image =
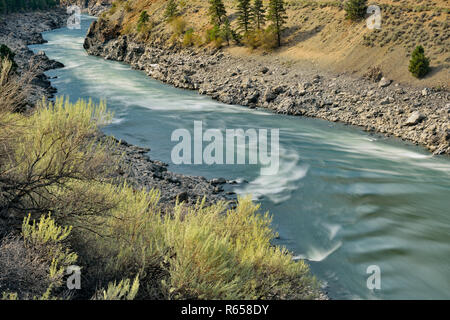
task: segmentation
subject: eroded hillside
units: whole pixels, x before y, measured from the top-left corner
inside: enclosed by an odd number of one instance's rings
[[[399,82],[416,86],[426,86],[438,88],[449,87],[450,49],[450,6],[447,0],[427,0],[417,1],[407,0],[393,1],[385,0],[369,1],[368,4],[377,4],[381,9],[382,24],[380,29],[368,29],[365,21],[353,22],[346,19],[342,1],[325,1],[287,0],[287,20],[282,48],[273,51],[249,49],[234,43],[223,48],[237,55],[274,55],[291,63],[302,63],[309,64],[323,71],[327,70],[339,73],[354,73],[361,76],[372,67],[379,66],[385,75]],[[150,17],[150,28],[141,37],[150,42],[166,42],[173,35],[173,27],[165,21],[164,16],[167,0],[137,0],[119,1],[102,17],[118,28],[122,34],[137,34],[136,28],[141,12],[146,10]],[[184,30],[191,29],[198,39],[204,38],[205,30],[211,27],[207,11],[210,3],[206,0],[178,1],[180,12],[186,24]],[[431,59],[431,72],[423,79],[417,80],[407,71],[410,54],[416,45],[423,45],[427,56]],[[224,0],[232,27],[237,28],[236,10],[237,5],[235,0]]]

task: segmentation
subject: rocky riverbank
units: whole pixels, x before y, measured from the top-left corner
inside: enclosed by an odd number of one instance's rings
[[[171,205],[178,201],[182,201],[191,206],[204,197],[207,205],[222,200],[234,200],[234,193],[229,192],[226,198],[222,185],[228,182],[224,179],[220,178],[209,180],[200,176],[189,176],[172,172],[168,170],[168,164],[155,160],[150,159],[148,155],[149,149],[132,145],[122,140],[123,141],[117,141],[118,145],[114,150],[113,154],[116,156],[123,156],[121,163],[117,171],[118,175],[125,178],[131,185],[138,189],[144,188],[148,190],[153,188],[161,191],[161,203]],[[101,135],[99,138],[103,139],[106,137]],[[235,183],[230,180],[229,183]]]
[[[147,154],[149,149],[141,148],[121,141],[116,149],[112,150],[112,154],[123,156],[122,165],[116,173],[123,177],[131,184],[137,188],[143,188],[150,189],[155,188],[161,190],[161,203],[171,205],[177,200],[192,204],[206,196],[206,203],[210,204],[220,200],[233,200],[234,196],[230,193],[226,196],[222,186],[226,181],[222,179],[207,180],[203,177],[188,176],[171,172],[167,169],[168,165],[162,162],[150,159]],[[68,16],[62,8],[47,12],[37,12],[14,14],[0,17],[0,44],[6,44],[16,54],[15,58],[19,73],[26,72],[31,69],[35,70],[36,74],[31,84],[32,89],[28,99],[30,107],[44,96],[51,99],[57,90],[51,86],[50,79],[43,73],[51,69],[65,67],[60,63],[50,59],[42,52],[35,54],[29,49],[28,45],[46,43],[40,33],[65,26]],[[99,138],[105,138],[101,133]]]
[[[344,74],[335,75],[306,70],[279,58],[274,59],[270,56],[236,56],[221,50],[197,49],[184,49],[174,46],[169,47],[159,43],[145,44],[128,35],[120,35],[119,26],[111,26],[104,20],[100,19],[92,24],[85,41],[84,46],[89,54],[128,63],[134,68],[145,71],[149,76],[177,87],[199,91],[227,104],[237,104],[252,108],[261,107],[272,110],[277,113],[321,118],[326,120],[360,126],[365,130],[397,137],[423,146],[435,154],[450,154],[450,95],[449,91],[424,88],[411,88],[402,86],[378,74],[365,78],[357,78]]]
[[[50,11],[10,14],[0,16],[0,44],[6,44],[15,54],[14,59],[18,66],[18,73],[32,72],[34,77],[31,83],[31,88],[29,97],[27,102],[30,106],[33,105],[43,97],[51,98],[57,90],[52,87],[48,77],[43,72],[53,69],[64,67],[61,63],[50,59],[42,52],[36,54],[27,47],[30,45],[46,43],[42,36],[42,32],[63,27],[66,23],[68,16],[64,10],[59,8]]]

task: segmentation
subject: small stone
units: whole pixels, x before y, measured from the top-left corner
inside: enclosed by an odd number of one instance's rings
[[[388,79],[387,80],[384,76],[380,81],[378,85],[381,89],[382,88],[389,86],[392,82],[392,80]]]

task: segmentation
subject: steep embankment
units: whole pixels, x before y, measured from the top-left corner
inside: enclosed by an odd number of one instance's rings
[[[450,154],[450,95],[448,91],[431,89],[418,89],[400,85],[385,78],[377,82],[339,73],[319,71],[311,66],[285,59],[282,55],[250,56],[233,54],[230,50],[218,50],[203,46],[199,48],[194,47],[182,49],[170,39],[170,33],[163,22],[155,23],[149,34],[130,32],[133,19],[126,19],[133,11],[119,7],[113,7],[109,14],[105,15],[91,26],[85,42],[85,48],[90,54],[125,62],[155,78],[181,88],[193,89],[226,103],[255,107],[265,107],[279,113],[315,117],[361,126],[365,129],[399,137],[424,146],[436,154]],[[153,15],[160,16],[163,6],[152,12]],[[247,49],[237,47],[231,50],[242,51]],[[162,4],[159,0],[153,4]],[[143,1],[140,8],[145,8]],[[185,8],[193,8],[187,4]]]

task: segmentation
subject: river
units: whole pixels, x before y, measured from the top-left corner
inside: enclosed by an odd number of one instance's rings
[[[279,115],[263,110],[226,105],[194,92],[174,88],[156,81],[124,64],[86,55],[83,46],[84,36],[93,18],[82,16],[82,30],[57,29],[43,34],[48,43],[30,47],[35,51],[43,50],[51,58],[63,63],[65,68],[47,72],[59,94],[68,96],[74,101],[79,98],[91,98],[97,102],[105,98],[109,109],[115,113],[113,122],[104,128],[104,132],[137,145],[151,148],[150,157],[170,163],[170,170],[186,174],[246,180],[250,182],[228,187],[240,194],[251,194],[261,204],[264,211],[269,210],[274,217],[273,226],[280,235],[275,244],[286,246],[297,256],[308,260],[312,271],[326,286],[329,297],[337,299],[450,299],[450,158],[433,156],[423,149],[392,138],[369,134],[357,128],[315,119]],[[277,175],[262,176],[259,165],[174,165],[171,161],[171,152],[176,143],[171,141],[171,133],[180,127],[193,131],[194,121],[203,121],[203,129],[267,128],[280,130],[280,168]],[[372,275],[366,271],[371,266],[378,266],[381,277],[381,289],[368,289],[367,279]]]

